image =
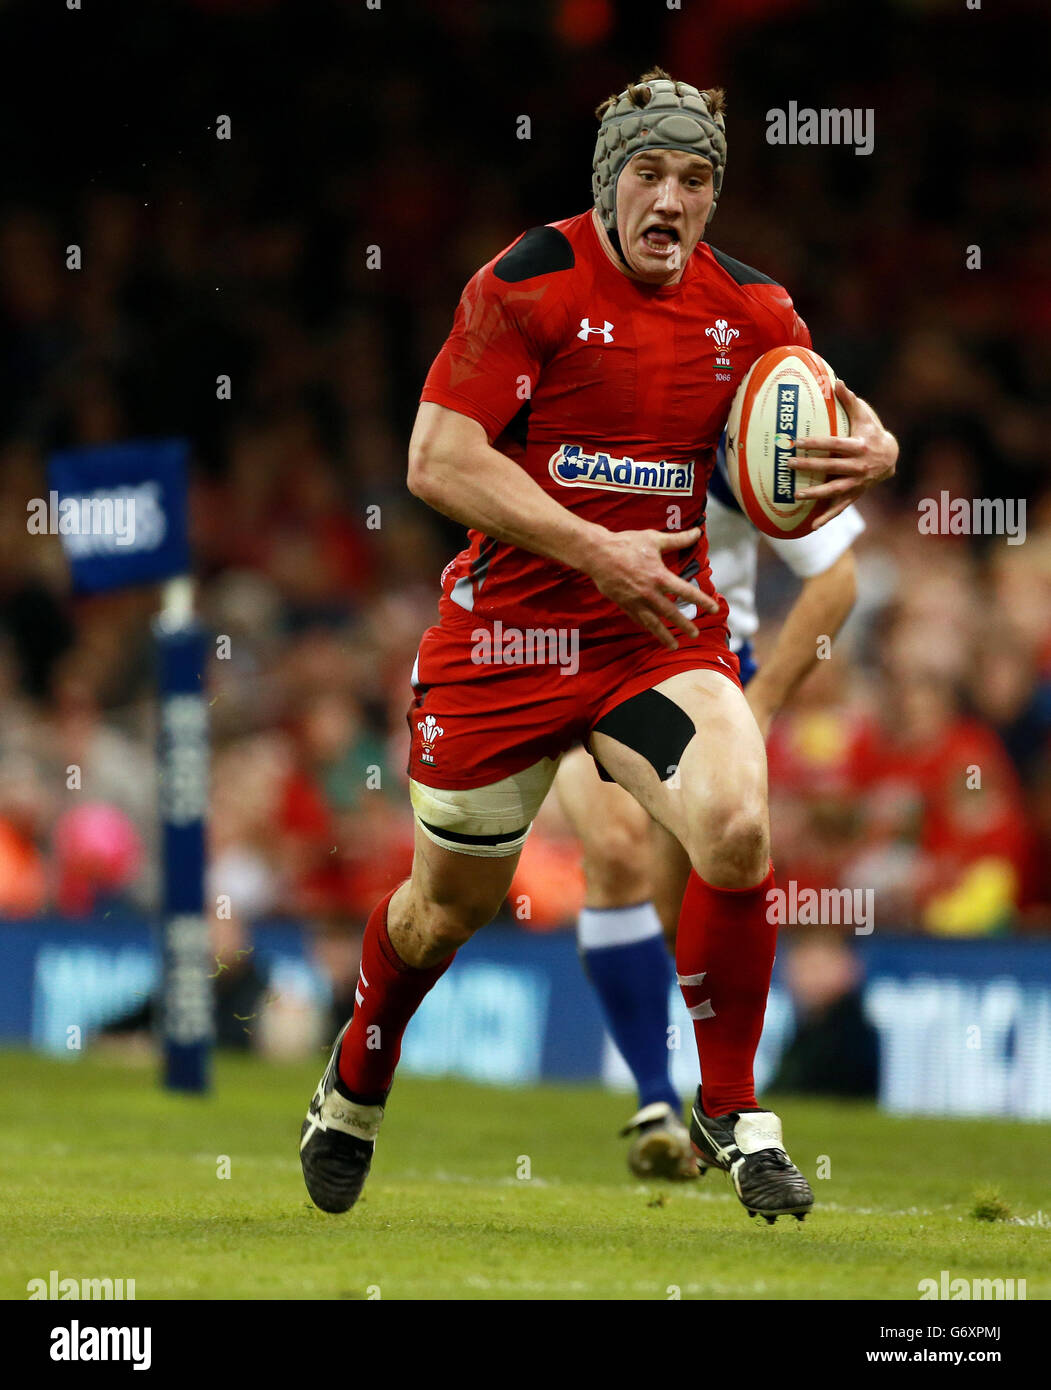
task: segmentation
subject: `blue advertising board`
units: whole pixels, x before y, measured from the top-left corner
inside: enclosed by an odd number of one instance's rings
[[[880,1104],[893,1112],[1051,1119],[1051,942],[1015,940],[938,942],[908,937],[858,941],[865,972],[863,1003],[880,1041]],[[604,1033],[595,999],[583,976],[571,932],[538,936],[496,925],[476,935],[425,1001],[406,1033],[402,1065],[408,1073],[513,1085],[548,1080],[628,1085],[627,1072]],[[0,1045],[29,1044],[54,1054],[75,1055],[69,1047],[69,1028],[82,1029],[86,1039],[108,1020],[133,1011],[160,981],[161,958],[146,922],[77,924],[44,921],[0,924]],[[325,983],[310,958],[307,934],[288,924],[259,926],[253,933],[256,956],[277,987],[308,988],[318,1001],[325,997]],[[760,1090],[769,1081],[792,1031],[794,1015],[791,997],[776,971],[755,1073]],[[672,1076],[685,1096],[698,1079],[691,1025],[677,992],[672,994]]]
[[[71,566],[74,589],[79,593],[95,593],[138,584],[154,583],[189,571],[187,512],[187,443],[183,439],[156,441],[130,441],[72,449],[51,454],[48,467],[49,497],[30,505],[29,529],[58,535]]]

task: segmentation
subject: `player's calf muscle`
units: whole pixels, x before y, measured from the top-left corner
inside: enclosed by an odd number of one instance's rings
[[[640,849],[638,840],[611,838],[610,842],[589,852],[585,849],[583,863],[587,885],[587,906],[597,908],[628,906],[649,900],[652,891],[645,845]],[[622,845],[623,853],[617,853],[618,842]]]
[[[443,961],[495,917],[508,892],[519,854],[487,860],[443,850],[418,834],[412,879],[401,887],[392,899],[388,911],[388,935],[400,958],[412,968],[427,968]]]
[[[648,900],[651,892],[648,830],[651,818],[632,800],[625,807],[608,797],[601,809],[607,814],[601,820],[589,822],[581,838],[584,866],[588,889],[588,905],[594,907],[625,906]],[[617,800],[629,801],[617,787]]]
[[[429,899],[411,885],[406,885],[392,901],[388,913],[388,932],[391,941],[400,958],[410,967],[424,969],[440,963],[470,939],[474,932],[491,921],[499,909],[500,901],[471,899],[460,902],[440,904]]]

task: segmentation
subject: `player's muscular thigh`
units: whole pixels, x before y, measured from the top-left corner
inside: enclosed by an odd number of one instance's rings
[[[597,730],[592,735],[592,747],[605,767],[685,847],[698,874],[719,887],[745,887],[760,881],[765,874],[769,856],[766,762],[763,741],[741,690],[717,672],[702,670],[675,675],[655,688],[686,713],[694,729],[679,758],[677,776],[622,741]],[[630,725],[625,724],[621,738],[630,738]]]

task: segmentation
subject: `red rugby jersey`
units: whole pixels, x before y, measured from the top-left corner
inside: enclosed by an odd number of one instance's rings
[[[476,273],[463,291],[451,332],[429,373],[420,398],[467,415],[482,424],[493,446],[519,463],[543,490],[583,518],[613,529],[686,529],[703,522],[707,482],[735,390],[754,360],[768,349],[792,342],[810,346],[810,336],[786,291],[770,278],[700,242],[678,284],[652,287],[631,279],[609,262],[590,212],[527,232]],[[471,530],[469,544],[443,572],[442,613],[460,610],[518,627],[577,626],[586,639],[641,630],[581,572]],[[704,534],[697,545],[664,553],[667,566],[713,595]],[[699,629],[718,627],[725,621],[725,603],[720,614],[697,614]]]

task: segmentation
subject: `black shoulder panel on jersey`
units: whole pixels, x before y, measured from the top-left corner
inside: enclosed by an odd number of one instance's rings
[[[709,244],[709,248],[717,261],[730,276],[740,285],[763,283],[768,284],[779,284],[780,282],[768,276],[721,252]]]
[[[531,410],[531,400],[527,399],[517,413],[507,425],[503,433],[525,450],[528,440],[528,426]]]
[[[572,269],[575,264],[575,255],[571,244],[562,232],[549,225],[529,229],[520,239],[494,266],[494,274],[504,282],[514,283],[552,272]]]

